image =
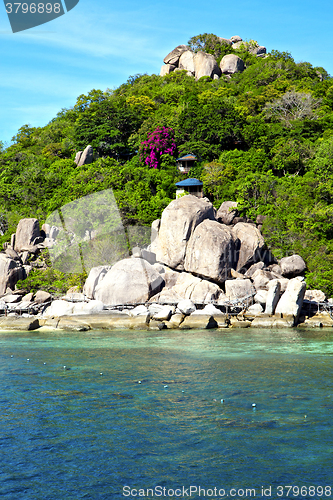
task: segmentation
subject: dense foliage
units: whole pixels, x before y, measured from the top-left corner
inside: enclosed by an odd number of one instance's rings
[[[277,258],[296,252],[307,261],[309,286],[320,288],[333,296],[333,80],[323,68],[315,68],[307,62],[296,63],[289,53],[274,51],[266,58],[259,58],[249,52],[246,45],[237,51],[214,35],[206,34],[191,38],[189,44],[193,50],[204,50],[220,58],[227,53],[237,53],[246,62],[246,71],[216,81],[205,77],[197,81],[181,70],[162,77],[155,75],[135,75],[114,91],[93,90],[87,95],[80,95],[72,109],[63,109],[47,126],[37,128],[24,125],[15,136],[13,145],[0,148],[0,233],[2,241],[8,240],[20,218],[34,216],[43,222],[50,213],[65,204],[87,194],[112,188],[125,226],[150,224],[175,196],[175,182],[184,178],[176,169],[176,157],[191,152],[200,159],[190,175],[203,180],[205,193],[217,207],[225,200],[237,200],[243,213],[252,218],[259,214],[267,215],[263,229],[266,241]],[[75,153],[90,144],[94,147],[95,163],[78,167],[74,162]]]

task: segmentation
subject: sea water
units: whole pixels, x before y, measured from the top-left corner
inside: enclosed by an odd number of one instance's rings
[[[333,446],[333,332],[329,330],[233,330],[174,331],[93,331],[82,333],[46,332],[0,333],[0,498],[11,500],[39,500],[153,498],[306,498],[333,498],[332,450]]]

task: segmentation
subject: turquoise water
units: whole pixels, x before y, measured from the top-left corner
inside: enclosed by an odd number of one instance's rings
[[[206,331],[116,332],[61,333],[57,332],[0,333],[0,498],[11,500],[39,500],[151,498],[264,498],[261,488],[272,487],[270,498],[331,498],[332,475],[333,367],[333,331],[267,330],[204,330]],[[290,492],[285,486],[295,486]]]

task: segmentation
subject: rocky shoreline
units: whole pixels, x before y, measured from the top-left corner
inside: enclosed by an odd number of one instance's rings
[[[139,306],[121,311],[111,310],[101,310],[97,313],[56,315],[44,314],[31,315],[27,314],[19,315],[13,313],[0,317],[0,331],[60,330],[69,331],[87,331],[96,329],[111,330],[123,329],[138,330],[152,330],[175,329],[183,330],[198,329],[256,328],[290,328],[295,326],[294,315],[273,314],[275,315],[261,314],[254,316],[246,311],[238,314],[225,313],[211,304],[202,309],[196,309],[192,302],[188,301],[187,315],[181,308],[185,305],[179,304],[180,307],[161,306],[155,303],[149,306]],[[297,325],[298,328],[320,328],[333,326],[333,321],[329,312],[323,311],[303,318],[302,322]]]
[[[16,282],[32,270],[26,263],[29,257],[50,246],[54,248],[60,229],[44,225],[40,231],[37,219],[21,219],[16,232],[0,254],[0,330],[30,330],[45,327],[65,330],[84,331],[96,328],[111,329],[119,328],[157,330],[165,329],[220,328],[248,328],[333,327],[333,303],[321,290],[307,290],[304,275],[306,264],[299,255],[287,256],[278,261],[267,249],[261,231],[263,217],[259,215],[255,222],[238,216],[236,202],[224,202],[217,212],[209,200],[186,195],[170,203],[163,212],[161,219],[153,222],[150,245],[146,248],[133,247],[131,257],[122,259],[111,266],[99,266],[91,268],[82,292],[72,288],[61,300],[44,291],[23,295],[16,287]]]

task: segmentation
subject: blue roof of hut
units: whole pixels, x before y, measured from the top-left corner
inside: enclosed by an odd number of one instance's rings
[[[182,187],[199,186],[203,186],[203,182],[195,178],[190,178],[183,180],[176,183],[176,186],[178,187]]]

